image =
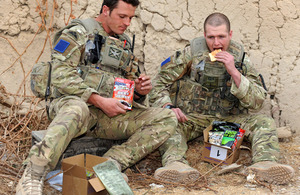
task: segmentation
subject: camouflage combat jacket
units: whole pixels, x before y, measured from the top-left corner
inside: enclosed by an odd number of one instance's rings
[[[81,20],[75,19],[72,23],[56,33],[53,43],[54,43],[54,48],[51,56],[52,60],[52,72],[51,81],[52,93],[51,97],[54,98],[71,95],[76,95],[86,102],[92,93],[96,93],[107,98],[112,97],[114,83],[114,79],[117,77],[133,80],[139,76],[137,59],[133,55],[131,51],[131,44],[130,40],[125,34],[114,37],[109,36],[103,29],[102,24],[93,19],[88,19],[88,25],[84,25]],[[100,60],[96,64],[86,61],[86,57],[88,49],[88,44],[92,44],[95,38],[95,34],[101,35],[103,43],[101,49]],[[138,103],[146,103],[144,98]],[[108,57],[103,57],[105,55]],[[133,105],[135,106],[135,101]]]
[[[178,51],[172,56],[165,60],[162,64],[159,72],[153,80],[154,87],[150,94],[150,102],[151,106],[161,107],[167,103],[171,103],[182,110],[187,114],[192,112],[196,112],[201,114],[217,116],[224,116],[240,114],[248,111],[248,109],[260,109],[266,96],[266,91],[263,87],[259,75],[252,65],[247,57],[244,58],[243,74],[241,74],[241,82],[238,88],[227,72],[223,64],[219,62],[210,62],[208,55],[209,53],[204,38],[196,38],[190,42],[201,39],[204,40],[205,46],[199,51],[193,51],[194,46],[188,45],[182,51]],[[241,45],[232,40],[228,50],[235,58],[235,64],[239,64],[240,54],[234,50]],[[217,74],[216,78],[212,77]],[[226,76],[229,77],[226,81]]]

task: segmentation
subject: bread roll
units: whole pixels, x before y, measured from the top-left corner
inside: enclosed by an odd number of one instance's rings
[[[215,50],[210,53],[209,54],[210,60],[212,61],[216,61],[215,55],[223,50],[219,49],[216,49],[218,50]]]

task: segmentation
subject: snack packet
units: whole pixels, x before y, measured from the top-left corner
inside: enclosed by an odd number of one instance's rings
[[[135,88],[134,81],[122,78],[115,78],[114,89],[113,94],[113,98],[117,99],[118,100],[123,104],[126,105],[129,110],[132,110],[132,105],[134,93],[134,86]]]
[[[243,136],[245,132],[245,130],[244,130],[240,128],[239,127],[239,131],[233,145],[231,147],[233,151],[234,149],[235,151],[238,140],[240,140]]]
[[[224,132],[220,131],[209,131],[209,143],[217,145],[221,145],[222,140],[223,138]]]
[[[235,138],[229,137],[223,137],[222,142],[221,144],[223,144],[221,145],[228,148],[232,148],[231,147],[234,143],[235,142]]]

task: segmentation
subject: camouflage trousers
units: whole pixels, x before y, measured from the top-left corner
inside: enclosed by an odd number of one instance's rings
[[[203,130],[207,127],[214,121],[222,121],[233,122],[241,124],[241,128],[246,130],[245,136],[245,140],[250,141],[252,146],[252,162],[254,163],[262,161],[278,161],[280,152],[275,122],[273,119],[264,115],[241,115],[225,117],[219,117],[204,115],[195,113],[187,115],[188,121],[184,123],[179,123],[178,127],[175,134],[164,143],[159,149],[162,156],[164,165],[170,162],[175,161],[181,161],[187,163],[185,159],[185,154],[188,148],[187,143],[189,141],[203,135]]]
[[[122,169],[128,168],[159,147],[175,132],[177,125],[177,120],[175,114],[170,109],[154,108],[146,108],[148,109],[135,108],[123,115],[120,115],[110,118],[99,109],[93,106],[88,107],[86,103],[79,98],[74,96],[65,97],[53,100],[50,106],[50,118],[53,119],[47,130],[46,134],[42,141],[34,145],[30,151],[26,163],[32,155],[34,155],[48,159],[50,161],[49,166],[53,169],[56,165],[60,157],[72,139],[80,135],[87,133],[91,127],[96,127],[89,133],[95,137],[116,140],[128,139],[123,144],[114,146],[105,153],[103,157],[110,157],[118,161],[121,165]]]

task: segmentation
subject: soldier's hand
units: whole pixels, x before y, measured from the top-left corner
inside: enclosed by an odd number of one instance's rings
[[[117,100],[113,98],[104,98],[97,94],[92,94],[88,100],[88,103],[92,104],[96,107],[101,109],[108,117],[112,117],[116,116],[120,114],[125,114],[128,109],[128,107]]]
[[[234,59],[234,58],[231,54],[226,51],[222,51],[218,53],[217,53],[215,57],[217,60],[218,61],[223,62],[226,69],[228,73],[229,74],[230,74],[234,81],[237,86],[238,87],[239,87],[241,79],[241,77],[240,73],[235,66]]]
[[[226,51],[222,51],[218,53],[217,53],[215,57],[217,60],[218,61],[224,63],[225,66],[228,73],[231,75],[231,72],[235,70],[236,70],[236,68],[234,62],[234,58],[231,54]]]
[[[188,119],[185,114],[184,114],[180,108],[172,108],[172,111],[174,111],[176,115],[178,121],[182,123],[186,122],[187,120],[188,122]]]
[[[150,77],[144,74],[141,74],[135,81],[135,89],[138,93],[142,95],[146,95],[150,92],[152,88],[151,79]]]

